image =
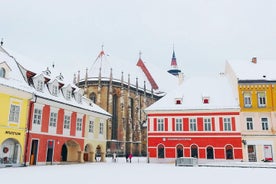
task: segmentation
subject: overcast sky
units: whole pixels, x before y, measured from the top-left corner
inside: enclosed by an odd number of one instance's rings
[[[165,69],[169,69],[172,55],[173,45],[175,50],[179,68],[188,75],[193,74],[217,73],[224,70],[225,60],[240,59],[249,60],[254,56],[265,59],[276,59],[276,0],[270,0],[73,0],[0,0],[0,38],[4,38],[4,47],[26,56],[38,62],[53,63],[58,67],[62,68],[65,76],[72,77],[79,70],[84,73],[85,68],[90,68],[101,49],[101,45],[104,44],[104,50],[110,55],[109,59],[112,63],[112,56],[131,62],[135,65],[139,56],[139,51],[142,51],[142,59],[146,62],[151,62]],[[64,69],[65,65],[69,69]]]

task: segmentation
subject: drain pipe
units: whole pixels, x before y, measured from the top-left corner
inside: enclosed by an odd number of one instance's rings
[[[36,104],[37,97],[33,92],[32,96],[32,100],[30,102],[28,117],[27,128],[26,142],[25,146],[24,161],[24,167],[28,166],[27,165],[26,162],[27,164],[27,156],[29,144],[30,130],[31,122],[32,118],[31,117],[34,105],[35,102]]]

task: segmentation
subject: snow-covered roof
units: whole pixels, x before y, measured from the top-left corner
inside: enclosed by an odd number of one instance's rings
[[[101,108],[90,100],[82,96],[82,98],[81,102],[77,101],[73,96],[71,99],[67,100],[60,89],[59,94],[55,95],[51,94],[46,84],[44,84],[44,90],[40,91],[36,90],[33,86],[29,86],[27,82],[28,81],[24,79],[24,75],[27,79],[27,72],[31,72],[35,75],[32,77],[40,76],[40,75],[49,80],[47,83],[51,83],[56,80],[60,83],[66,88],[68,87],[73,88],[75,92],[79,92],[82,95],[81,91],[73,82],[69,82],[63,77],[61,72],[57,71],[54,66],[48,67],[50,66],[45,66],[37,61],[34,61],[26,57],[19,54],[13,54],[12,56],[8,53],[2,48],[0,46],[0,54],[1,62],[6,61],[13,71],[9,77],[11,81],[11,78],[14,82],[10,84],[14,87],[15,86],[18,88],[23,86],[31,92],[38,96],[43,97],[41,98],[47,99],[67,105],[70,105],[81,109],[90,111],[102,114],[106,116],[112,116],[107,112]],[[14,59],[15,57],[18,64],[17,65]],[[0,78],[0,82],[4,79]]]
[[[1,66],[6,65],[9,69],[9,71],[7,73],[7,77],[4,78],[0,77],[0,84],[13,88],[14,88],[28,92],[32,93],[33,91],[33,89],[28,85],[27,84],[24,79],[16,61],[14,57],[9,54],[4,48],[0,46],[0,64]]]
[[[88,80],[98,80],[99,76],[99,71],[101,67],[101,74],[102,80],[109,80],[110,76],[111,68],[112,70],[112,77],[114,81],[120,82],[122,78],[123,73],[123,79],[124,83],[128,84],[128,74],[130,77],[130,85],[136,87],[136,77],[138,80],[138,85],[139,89],[144,89],[144,80],[146,83],[146,88],[149,93],[152,88],[151,84],[144,72],[142,71],[141,67],[137,66],[138,61],[127,61],[106,55],[102,51],[94,62],[91,67],[88,71]],[[161,69],[157,66],[153,65],[152,63],[143,61],[150,74],[159,87],[157,90],[152,90],[156,94],[164,94],[174,86],[178,81],[177,77],[170,74],[166,71]]]
[[[162,98],[147,108],[146,107],[145,111],[172,111],[203,110],[219,110],[228,109],[239,110],[238,100],[234,97],[233,90],[228,80],[225,75],[221,74],[217,76],[210,76],[206,77],[202,76],[196,77],[186,77],[181,85],[175,86],[172,91],[168,92],[167,95]],[[206,98],[208,103],[203,103]]]
[[[276,66],[276,61],[271,60],[267,60],[259,58],[255,58],[256,60],[256,62],[255,63],[250,60],[228,60],[227,62],[230,66],[235,74],[236,77],[240,80],[266,80],[270,81],[272,80],[276,80],[276,74],[275,70]]]

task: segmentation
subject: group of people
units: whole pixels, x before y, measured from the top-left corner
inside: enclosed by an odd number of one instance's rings
[[[125,158],[126,156],[126,162],[130,162],[131,164],[131,160],[133,156],[131,153],[126,153]],[[115,152],[114,152],[112,156],[112,161],[115,162],[117,161],[117,156]]]
[[[130,162],[131,164],[131,160],[133,155],[131,153],[127,153],[126,156],[126,162]]]

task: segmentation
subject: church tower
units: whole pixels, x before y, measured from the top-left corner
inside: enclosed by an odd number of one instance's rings
[[[173,48],[173,52],[171,62],[171,69],[167,71],[169,73],[175,76],[178,76],[181,71],[182,70],[178,69],[177,63],[175,55],[175,52]]]

